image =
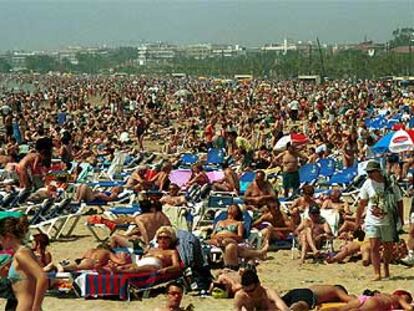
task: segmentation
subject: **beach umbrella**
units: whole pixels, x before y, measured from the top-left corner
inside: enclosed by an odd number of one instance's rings
[[[414,149],[414,130],[400,130],[396,131],[392,131],[384,136],[371,148],[374,153],[382,153],[387,152],[398,153]]]
[[[274,147],[274,150],[281,150],[286,149],[287,144],[289,143],[294,145],[297,146],[305,144],[308,142],[308,137],[305,135],[301,133],[291,133],[291,134],[284,136],[278,140]]]

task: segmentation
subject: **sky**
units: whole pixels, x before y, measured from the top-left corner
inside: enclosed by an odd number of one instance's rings
[[[379,42],[384,42],[392,38],[392,30],[401,27],[414,26],[414,0],[244,0],[62,0],[0,0],[0,51],[19,49],[29,50],[56,49],[75,45],[93,46],[106,44],[112,46],[135,45],[142,41],[163,41],[177,44],[210,43],[224,43],[241,44],[245,46],[259,46],[265,43],[279,43],[286,37],[295,41],[304,41],[315,40],[317,36],[323,43],[361,42],[365,38]]]

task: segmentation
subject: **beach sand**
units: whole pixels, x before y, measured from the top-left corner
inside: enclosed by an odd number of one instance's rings
[[[330,265],[309,263],[300,266],[298,259],[291,260],[291,251],[269,252],[269,259],[258,266],[259,275],[264,285],[271,287],[282,293],[290,289],[304,287],[314,284],[342,284],[352,293],[359,294],[365,289],[376,289],[388,292],[398,288],[414,291],[414,270],[398,265],[391,266],[391,279],[378,282],[369,281],[373,275],[372,266],[364,268],[360,262]],[[62,298],[46,297],[42,309],[46,311],[63,310],[144,310],[152,310],[156,307],[164,304],[166,296],[160,295],[154,298],[147,298],[140,301],[125,302],[121,301],[99,300],[86,300],[79,298]],[[85,250],[96,245],[86,228],[84,219],[81,219],[75,231],[75,238],[65,241],[53,242],[50,249],[54,259],[58,261],[68,258],[72,259],[82,255]],[[232,310],[232,299],[214,299],[210,297],[203,298],[186,295],[183,301],[184,307],[190,303],[195,306],[195,310]],[[4,309],[4,300],[0,300],[0,309]]]
[[[263,262],[257,267],[261,281],[265,285],[278,291],[282,294],[290,289],[306,287],[315,284],[340,284],[346,287],[350,293],[359,294],[365,289],[376,289],[381,291],[390,292],[398,288],[414,291],[414,268],[408,268],[401,265],[391,265],[391,279],[378,282],[372,282],[373,274],[372,266],[363,267],[361,262],[331,265],[308,263],[300,266],[299,259],[291,259],[291,251],[285,250],[276,252],[269,252],[267,261]],[[152,310],[156,307],[165,305],[165,295],[159,295],[156,297],[143,299],[142,301],[133,301],[129,302],[105,300],[86,300],[82,298],[58,298],[47,296],[44,301],[43,306],[44,311],[74,310],[78,311],[87,310],[124,310]],[[55,263],[67,258],[74,259],[80,257],[89,248],[95,247],[97,243],[92,237],[85,225],[85,217],[78,224],[74,232],[74,237],[64,241],[53,242],[49,248],[53,256]],[[206,311],[232,310],[232,299],[215,299],[211,297],[197,297],[190,294],[184,297],[182,305],[194,304],[195,310]],[[408,220],[409,208],[412,200],[406,198],[404,202],[405,216]],[[5,301],[0,299],[0,310],[4,308]],[[155,149],[159,149],[152,145],[148,144]],[[402,236],[406,241],[407,235]],[[408,224],[404,229],[408,231]]]

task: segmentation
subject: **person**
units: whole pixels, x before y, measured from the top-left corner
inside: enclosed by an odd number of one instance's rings
[[[349,295],[347,290],[343,286],[339,285],[314,285],[307,288],[299,288],[293,289],[284,294],[281,298],[289,308],[289,310],[294,311],[306,311],[310,310],[323,303],[332,302],[348,302],[355,298],[353,296]]]
[[[33,237],[33,245],[32,250],[36,257],[39,263],[43,268],[46,272],[48,270],[48,266],[52,263],[52,257],[51,252],[47,251],[47,247],[49,244],[49,239],[47,235],[42,233],[38,233],[40,234],[35,234]]]
[[[354,255],[360,253],[362,257],[362,262],[363,266],[367,266],[371,263],[370,256],[370,242],[364,239],[366,234],[361,230],[354,232],[350,241],[345,241],[345,243],[340,247],[339,252],[332,256],[329,256],[326,260],[327,263],[336,263],[334,262],[342,263],[346,258]]]
[[[258,170],[256,174],[254,181],[248,187],[244,196],[244,200],[250,207],[254,209],[258,209],[265,205],[272,205],[276,204],[276,194],[273,189],[270,183],[266,180],[266,176],[263,170]]]
[[[292,205],[289,208],[291,213],[292,221],[295,226],[299,225],[302,219],[301,214],[308,210],[313,206],[317,205],[317,203],[315,199],[314,198],[314,193],[315,191],[314,186],[310,185],[304,185],[302,189],[302,196],[293,201]]]
[[[128,179],[125,187],[133,190],[137,192],[139,192],[143,190],[147,190],[151,189],[151,182],[146,179],[146,175],[148,170],[145,166],[141,165],[143,166],[138,166],[137,168],[131,175]]]
[[[209,183],[209,179],[203,168],[202,164],[201,163],[197,163],[192,166],[191,171],[191,175],[190,180],[186,183],[186,187],[189,188],[194,185],[202,186]]]
[[[63,163],[65,163],[66,167],[66,170],[70,170],[72,167],[72,163],[73,157],[72,148],[71,135],[68,131],[64,131],[61,138],[61,148],[60,146],[59,154]]]
[[[11,250],[14,254],[13,259],[8,272],[8,278],[11,282],[13,291],[17,300],[17,310],[27,310],[40,311],[45,293],[48,285],[47,277],[32,251],[24,245],[23,241],[28,231],[28,223],[27,218],[18,212],[0,212],[0,243],[4,249]]]
[[[64,261],[56,265],[52,264],[49,265],[47,271],[58,270],[56,271],[62,272],[86,270],[102,270],[110,263],[118,265],[123,265],[127,262],[125,258],[121,256],[116,255],[112,250],[107,244],[103,243],[94,248],[92,248],[86,251],[81,258],[74,260],[74,262],[68,262]]]
[[[256,250],[248,249],[243,246],[239,246],[238,243],[242,242],[244,237],[243,216],[242,212],[239,206],[235,205],[230,205],[227,212],[227,219],[219,221],[216,225],[211,236],[210,244],[224,248],[224,262],[225,266],[236,271],[239,267],[239,257],[248,259],[255,258],[260,258],[264,259],[266,255],[268,247],[268,244],[264,244],[261,250]]]
[[[239,195],[240,189],[239,179],[236,173],[229,167],[225,165],[223,167],[224,169],[223,174],[224,172],[224,177],[220,180],[213,182],[212,186],[212,190],[216,191],[233,192],[234,192]]]
[[[219,296],[225,298],[234,298],[235,293],[242,289],[241,282],[241,276],[245,269],[239,269],[237,272],[231,269],[225,268],[223,270],[219,271],[217,275],[217,279],[210,284],[209,293],[214,297]]]
[[[123,190],[123,188],[119,186],[113,187],[110,192],[102,192],[94,191],[86,184],[80,184],[76,190],[76,193],[74,199],[74,203],[79,203],[83,201],[87,203],[98,201],[103,203],[108,202],[115,201],[118,197],[118,196]]]
[[[365,311],[384,311],[401,309],[404,310],[414,310],[413,306],[411,304],[413,300],[411,295],[408,291],[404,290],[398,290],[390,294],[382,293],[378,293],[371,296],[362,295],[350,301],[344,306],[339,308],[339,311],[350,311],[354,310]]]
[[[138,262],[128,265],[120,266],[117,271],[120,272],[136,273],[143,272],[158,272],[161,274],[172,273],[180,271],[180,261],[178,253],[176,249],[177,241],[175,230],[169,226],[162,226],[157,231],[155,236],[158,246],[155,248],[150,248]]]
[[[110,241],[111,248],[124,247],[141,248],[140,244],[142,243],[148,245],[155,236],[158,229],[163,226],[171,226],[171,223],[168,217],[162,212],[162,205],[158,202],[153,202],[149,200],[142,200],[140,203],[141,212],[142,213],[133,218],[119,219],[120,223],[136,223],[136,228],[126,235],[116,234],[112,235]]]
[[[10,254],[0,254],[0,298],[8,299],[7,300],[5,308],[5,311],[12,311],[16,310],[17,305],[17,301],[12,289],[10,280],[7,278],[11,262],[12,262],[13,258]]]
[[[302,154],[298,152],[293,144],[289,143],[287,145],[287,149],[276,157],[276,160],[282,159],[283,178],[283,182],[284,196],[287,197],[289,196],[289,191],[292,190],[295,192],[299,189],[300,185],[299,168],[299,164],[298,162],[299,158],[305,158]]]
[[[20,187],[25,189],[29,189],[33,186],[39,187],[39,185],[36,185],[36,177],[41,180],[44,176],[49,168],[51,164],[52,152],[53,147],[52,140],[49,138],[44,137],[37,140],[36,142],[35,151],[28,154],[16,165],[16,171],[18,175],[19,179]]]
[[[301,224],[296,228],[295,233],[299,236],[302,249],[301,250],[301,263],[305,263],[304,262],[307,252],[310,248],[313,252],[314,256],[319,256],[319,250],[322,246],[322,243],[328,239],[333,237],[332,231],[329,225],[324,218],[320,216],[320,211],[319,207],[314,205],[309,210],[309,218],[303,220]]]
[[[144,138],[144,135],[147,129],[147,124],[143,117],[140,115],[136,115],[136,134],[139,146],[139,150],[142,151],[144,150],[143,142]]]
[[[264,241],[269,243],[275,240],[282,240],[286,239],[288,234],[293,231],[293,223],[283,211],[281,211],[280,204],[278,201],[276,204],[268,206],[260,217],[253,222],[253,226],[261,231]]]
[[[383,254],[384,276],[386,278],[390,277],[389,264],[391,260],[392,248],[392,243],[398,237],[397,228],[397,223],[399,207],[402,203],[402,198],[399,188],[390,181],[386,176],[382,174],[380,164],[375,161],[371,161],[367,164],[366,171],[368,174],[368,178],[361,187],[359,198],[359,204],[356,214],[356,222],[357,228],[361,228],[361,216],[365,209],[367,210],[364,222],[366,235],[370,242],[371,248],[371,259],[375,275],[373,280],[381,280],[381,265],[380,246],[383,245],[384,249]]]
[[[289,309],[282,299],[280,297],[277,292],[271,289],[265,287],[261,285],[260,281],[255,271],[249,269],[244,272],[241,278],[242,289],[236,292],[234,299],[234,306],[235,310],[241,311],[243,310],[247,311],[262,310],[272,311],[273,310],[288,311]]]
[[[184,293],[184,289],[182,285],[176,282],[171,282],[167,287],[167,303],[165,307],[161,308],[156,308],[155,311],[183,311],[188,310],[188,308],[184,309],[185,308],[181,308],[181,304]]]
[[[161,171],[160,171],[153,176],[149,181],[151,183],[154,190],[163,191],[167,191],[169,187],[170,184],[169,175],[172,169],[172,165],[169,161],[162,166]]]
[[[168,193],[165,195],[159,200],[161,204],[165,205],[164,204],[172,206],[181,206],[186,205],[187,201],[185,195],[181,193],[178,192],[180,192],[180,188],[177,184],[171,183],[168,189]]]

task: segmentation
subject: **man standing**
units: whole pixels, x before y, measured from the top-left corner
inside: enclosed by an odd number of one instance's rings
[[[289,196],[289,191],[291,188],[294,192],[298,190],[300,186],[299,165],[298,161],[299,157],[304,157],[299,153],[297,152],[295,146],[288,142],[287,146],[287,150],[283,152],[275,158],[277,160],[281,158],[282,160],[283,176],[283,180],[284,196],[287,197]]]
[[[381,280],[381,263],[380,246],[383,245],[384,249],[383,253],[384,273],[385,279],[390,276],[389,268],[392,252],[392,243],[398,239],[397,226],[399,216],[397,211],[401,210],[402,200],[401,194],[399,189],[388,177],[383,174],[379,163],[375,161],[370,161],[367,165],[366,170],[368,177],[360,190],[360,196],[359,205],[356,214],[356,225],[360,228],[362,215],[366,208],[366,214],[364,223],[366,235],[369,239],[371,248],[371,258],[374,269],[375,276],[373,280]]]

